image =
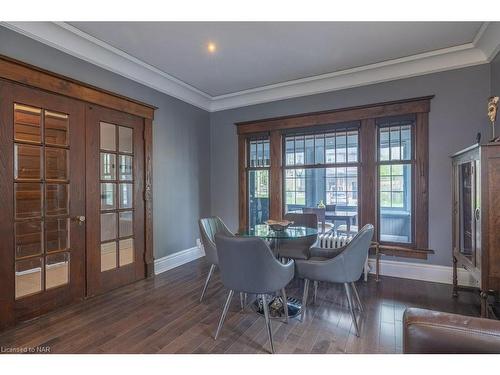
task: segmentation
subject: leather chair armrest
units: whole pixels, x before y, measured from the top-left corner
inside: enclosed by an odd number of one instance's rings
[[[464,354],[495,353],[500,353],[500,321],[460,315],[415,308],[409,308],[404,311],[403,324],[403,353],[430,354],[436,353],[445,354],[451,354],[455,353]]]

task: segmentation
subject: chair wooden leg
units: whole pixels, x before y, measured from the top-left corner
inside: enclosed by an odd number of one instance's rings
[[[303,321],[306,309],[308,296],[309,282],[309,280],[308,279],[304,279],[304,288],[302,301],[301,314],[301,321]]]
[[[266,326],[272,354],[274,354],[275,353],[272,334],[271,321],[269,314],[269,308],[265,293],[261,295],[261,296],[263,307]]]
[[[208,274],[201,294],[200,299],[199,301],[201,302],[203,298],[209,283],[209,281],[211,277],[216,266],[212,264],[211,266]]]
[[[345,290],[347,295],[348,302],[351,315],[355,328],[355,333],[358,338],[359,336],[359,331],[353,303],[352,296],[349,285],[348,283],[344,283]]]
[[[214,339],[216,340],[219,334],[222,327],[230,305],[234,292],[233,290],[230,290],[226,301],[223,309],[221,317],[219,321],[217,329],[215,335]]]

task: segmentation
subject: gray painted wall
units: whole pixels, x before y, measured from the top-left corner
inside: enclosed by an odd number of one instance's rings
[[[63,75],[154,105],[158,107],[153,124],[153,172],[154,212],[154,253],[157,258],[195,246],[195,240],[198,236],[197,218],[210,214],[210,141],[209,116],[208,112],[117,75],[4,28],[0,26],[0,53]]]
[[[490,91],[500,93],[500,54],[490,66],[485,65],[357,88],[262,104],[209,114],[193,106],[73,57],[4,28],[0,26],[0,53],[85,82],[158,106],[153,126],[154,180],[154,236],[155,258],[161,257],[194,246],[198,231],[196,221],[198,217],[210,214],[220,215],[232,229],[236,229],[238,217],[237,198],[237,146],[235,122],[338,108],[433,94],[430,117],[430,246],[437,251],[428,261],[435,264],[449,265],[451,248],[450,185],[450,154],[473,143],[478,130],[489,135],[489,128],[485,113],[485,101]]]
[[[431,101],[430,124],[430,174],[429,229],[430,247],[437,252],[428,259],[431,264],[451,265],[451,172],[449,155],[475,142],[476,133],[480,131],[485,136],[489,131],[485,108],[485,103],[490,91],[490,65],[483,65],[468,68],[339,91],[291,99],[217,112],[210,115],[211,129],[211,189],[212,195],[211,199],[212,214],[218,215],[234,230],[238,226],[237,183],[237,142],[235,122],[332,109],[434,94],[435,98]]]
[[[498,53],[491,63],[491,95],[494,96],[500,96],[500,53]]]

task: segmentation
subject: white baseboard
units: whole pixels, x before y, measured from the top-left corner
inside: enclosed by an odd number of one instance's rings
[[[154,264],[154,270],[155,276],[159,274],[195,260],[205,255],[204,251],[201,246],[196,246],[158,259],[155,259]]]
[[[441,283],[452,284],[452,267],[420,263],[415,263],[400,261],[380,260],[380,275],[417,280]],[[154,265],[154,271],[156,275],[195,260],[205,255],[204,250],[198,240],[198,246],[193,247],[155,260]],[[466,270],[458,268],[458,282],[460,286],[479,286]],[[369,259],[370,274],[375,274],[376,268],[376,262],[374,258]]]
[[[380,275],[402,278],[426,281],[449,284],[452,284],[452,267],[420,263],[415,263],[386,260],[380,260]],[[479,286],[466,270],[459,268],[457,276],[459,285],[468,286]],[[374,275],[376,268],[376,263],[375,259],[369,259],[370,273]]]

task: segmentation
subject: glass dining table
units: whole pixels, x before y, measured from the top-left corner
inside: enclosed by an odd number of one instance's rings
[[[301,226],[291,226],[283,230],[272,230],[268,224],[259,224],[244,231],[238,233],[239,236],[252,237],[258,237],[266,240],[271,241],[273,252],[276,257],[280,258],[279,253],[280,242],[283,240],[292,240],[310,237],[316,237],[318,234],[318,229]],[[279,294],[275,296],[271,297],[271,302],[269,306],[269,311],[272,318],[280,318],[284,317],[283,300]],[[299,315],[301,311],[301,302],[295,298],[291,297],[287,297],[288,315],[290,319]],[[253,302],[252,307],[259,314],[263,315],[263,309],[258,298],[257,300]]]

